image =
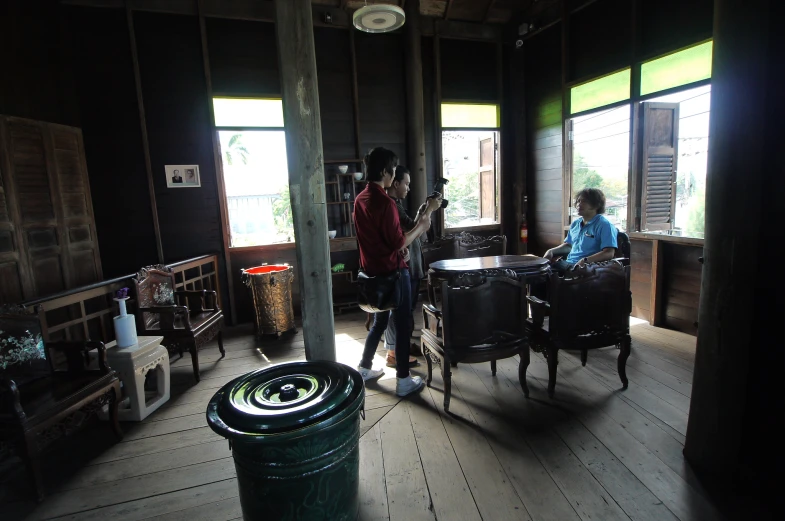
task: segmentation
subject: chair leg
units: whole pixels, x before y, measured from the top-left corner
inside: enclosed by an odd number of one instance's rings
[[[530,363],[530,351],[528,346],[523,349],[520,355],[519,374],[519,381],[521,385],[525,397],[529,398],[529,389],[527,384],[526,377],[527,369]]]
[[[548,388],[548,394],[551,398],[554,396],[557,373],[558,357],[558,348],[550,346],[552,347],[548,347],[548,354],[547,358],[548,366],[549,377]]]
[[[431,388],[432,376],[432,370],[433,362],[430,355],[431,355],[430,351],[425,344],[424,340],[421,339],[421,347],[427,366],[427,372],[426,385]]]
[[[221,358],[224,358],[226,354],[225,351],[223,343],[223,332],[222,330],[218,332],[217,339],[219,350],[221,354]]]
[[[585,349],[581,351],[581,360],[582,366],[585,366],[587,361],[587,358],[588,350]]]
[[[119,407],[121,400],[121,392],[120,394],[119,383],[114,392],[115,396],[109,407],[109,412],[111,427],[118,440],[122,440],[124,435],[119,422]]]
[[[631,338],[628,336],[621,342],[619,356],[617,362],[617,369],[624,389],[628,389],[628,380],[626,374],[626,362],[631,350]]]
[[[451,364],[448,357],[447,358],[446,353],[441,365],[443,382],[444,382],[444,408],[445,412],[449,412],[449,407],[451,395]]]
[[[370,328],[372,320],[372,316],[374,316],[370,313],[368,313],[366,314],[366,318],[365,325],[366,331],[370,331]]]
[[[43,502],[45,492],[43,483],[43,479],[40,467],[40,455],[35,437],[25,437],[23,458],[27,467],[32,488],[37,502]]]
[[[197,383],[200,381],[200,374],[198,358],[198,350],[195,343],[192,343],[190,347],[190,352],[191,356],[194,375]]]
[[[491,360],[491,363],[490,361],[491,366],[492,376],[496,376],[497,369],[496,364],[496,360]]]

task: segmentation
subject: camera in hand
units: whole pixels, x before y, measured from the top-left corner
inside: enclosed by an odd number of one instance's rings
[[[434,192],[427,198],[432,198],[439,197],[443,194],[444,186],[450,181],[442,177],[437,179],[434,186]],[[442,199],[440,208],[443,209],[448,206],[448,200]]]

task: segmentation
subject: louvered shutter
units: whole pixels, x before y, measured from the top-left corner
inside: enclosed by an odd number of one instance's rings
[[[643,117],[641,195],[641,231],[668,230],[672,228],[675,212],[676,188],[676,177],[678,154],[678,137],[679,103],[656,103],[643,103]]]

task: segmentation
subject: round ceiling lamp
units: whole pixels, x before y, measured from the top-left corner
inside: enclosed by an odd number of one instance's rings
[[[369,33],[384,33],[396,30],[403,26],[405,22],[405,14],[402,8],[395,5],[381,4],[371,4],[363,7],[354,12],[353,19],[353,25],[359,30]]]

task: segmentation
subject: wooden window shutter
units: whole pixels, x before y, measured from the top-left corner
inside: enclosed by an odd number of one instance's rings
[[[673,227],[675,212],[676,190],[676,176],[678,157],[678,137],[679,103],[661,103],[649,102],[643,104],[642,141],[640,206],[641,210],[641,231],[669,230]]]

